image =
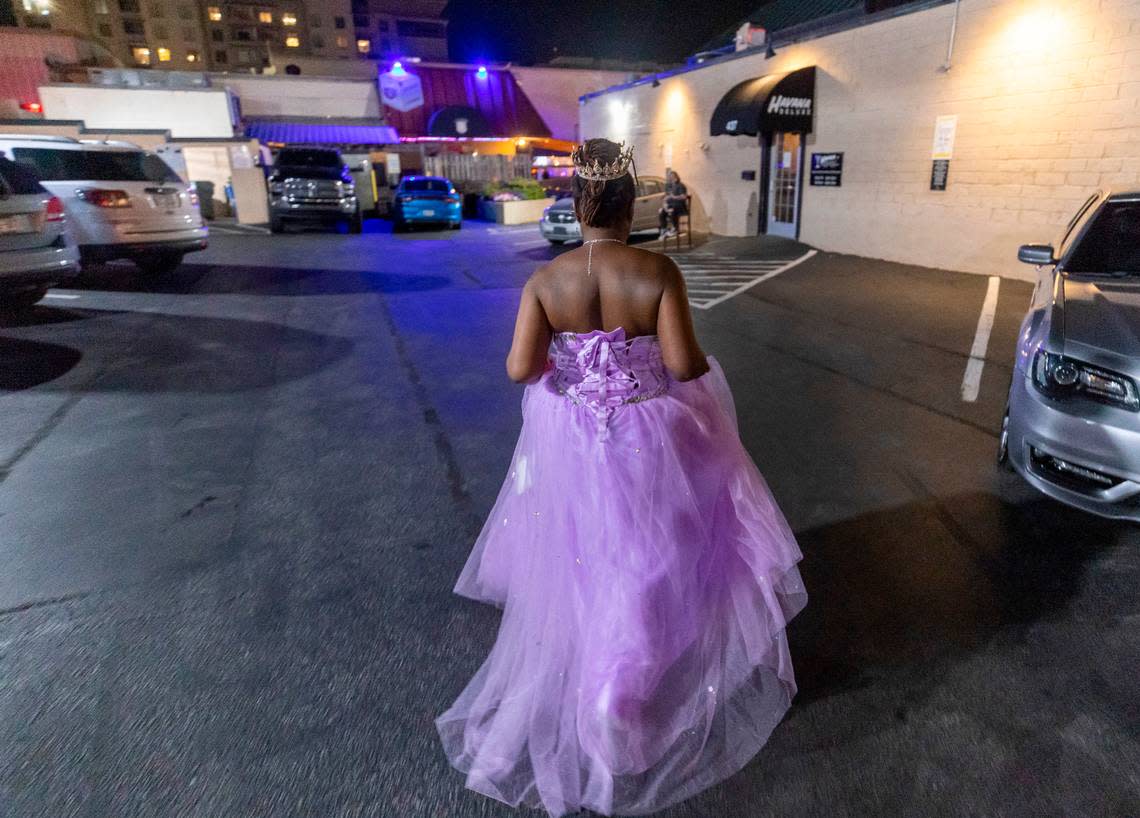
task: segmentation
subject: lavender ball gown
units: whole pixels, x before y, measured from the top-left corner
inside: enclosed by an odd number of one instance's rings
[[[796,689],[784,627],[807,601],[796,565],[801,555],[784,517],[739,439],[731,393],[719,365],[710,357],[711,371],[694,381],[676,382],[666,372],[656,336],[627,338],[618,330],[557,334],[552,341],[547,372],[523,394],[524,423],[505,484],[456,585],[456,593],[504,607],[500,631],[490,655],[455,702],[436,722],[446,752],[471,789],[515,806],[539,807],[556,816],[584,809],[619,815],[647,814],[688,797],[739,770],[761,748],[788,708]]]

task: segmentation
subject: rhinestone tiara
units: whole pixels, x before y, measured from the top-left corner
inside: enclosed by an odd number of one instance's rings
[[[591,162],[583,158],[585,145],[578,145],[571,154],[571,158],[574,165],[576,175],[585,180],[596,181],[607,181],[615,179],[627,174],[633,155],[633,147],[626,148],[624,141],[619,144],[619,155],[613,162],[606,164],[596,159]]]

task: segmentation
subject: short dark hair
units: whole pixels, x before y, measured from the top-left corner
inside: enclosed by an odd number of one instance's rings
[[[635,189],[632,172],[607,181],[586,180],[575,174],[571,184],[573,198],[579,217],[587,226],[603,228],[613,226],[623,219],[628,218],[635,198]],[[589,161],[600,160],[603,165],[617,160],[621,150],[618,144],[608,139],[597,138],[588,140],[582,146],[582,159]]]

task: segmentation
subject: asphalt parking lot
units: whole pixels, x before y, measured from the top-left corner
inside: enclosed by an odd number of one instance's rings
[[[519,290],[531,270],[554,252],[533,229],[466,223],[463,230],[392,235],[384,223],[369,222],[364,236],[222,230],[171,279],[149,283],[110,267],[74,290],[56,290],[30,315],[0,326],[0,762],[0,816],[103,816],[468,818],[514,814],[465,790],[439,750],[432,723],[476,669],[493,640],[498,613],[449,592],[504,475],[517,434],[521,389],[507,382],[503,366]],[[820,252],[787,241],[715,240],[677,256],[690,279],[698,335],[733,385],[742,435],[801,540],[809,604],[789,632],[801,695],[763,752],[730,781],[660,815],[672,818],[719,816],[1140,815],[1140,528],[1083,515],[1044,499],[993,463],[1015,341],[1032,287],[1002,280],[973,400],[962,400],[989,279]]]

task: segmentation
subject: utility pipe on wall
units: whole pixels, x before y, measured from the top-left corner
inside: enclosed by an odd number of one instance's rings
[[[944,73],[950,71],[956,36],[956,32],[959,16],[961,0],[955,0],[954,12],[948,45],[946,59],[944,63],[939,70]]]

